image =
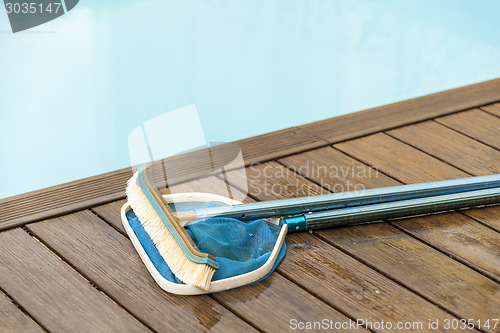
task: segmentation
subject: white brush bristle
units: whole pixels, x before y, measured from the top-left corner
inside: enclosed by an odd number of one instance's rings
[[[183,282],[205,290],[209,289],[210,284],[212,277],[216,270],[209,265],[196,263],[192,262],[184,253],[172,235],[164,224],[143,192],[137,182],[138,176],[137,171],[127,183],[126,194],[131,207],[155,245],[161,255],[173,273]]]

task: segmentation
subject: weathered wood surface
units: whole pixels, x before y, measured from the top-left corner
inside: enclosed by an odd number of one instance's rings
[[[403,321],[424,322],[429,318],[437,319],[442,323],[447,319],[454,320],[453,316],[404,287],[329,244],[308,233],[298,233],[287,236],[287,257],[277,271],[295,281],[311,292],[321,296],[324,301],[336,306],[355,318],[368,320],[372,322],[388,322],[395,323]],[[446,332],[442,324],[435,331],[440,332]]]
[[[489,114],[479,109],[475,109],[457,113],[444,117],[436,118],[435,121],[450,128],[451,128],[476,140],[491,146],[496,149],[500,149],[500,118]]]
[[[490,277],[500,283],[500,234],[497,232],[483,225],[460,213],[448,213],[409,219],[393,222],[393,224],[427,243],[437,247],[446,254],[452,256],[461,262],[470,263],[471,267],[485,275]]]
[[[331,192],[343,192],[369,188],[377,188],[400,184],[399,182],[387,176],[375,168],[371,168],[351,157],[341,152],[330,147],[326,147],[313,150],[300,154],[292,155],[279,160],[283,165],[310,180],[323,187]],[[352,181],[357,178],[361,178],[364,182]]]
[[[500,173],[500,151],[485,145],[473,139],[467,137],[442,125],[432,121],[427,121],[397,129],[387,132],[391,135],[421,150],[430,155],[434,156],[459,169],[472,175],[483,175]]]
[[[0,291],[0,332],[45,332],[34,320],[24,313],[4,294]]]
[[[256,165],[247,168],[246,177],[248,181],[248,194],[251,196],[260,200],[273,200],[283,198],[288,198],[298,196],[306,196],[324,194],[329,192],[327,190],[316,184],[311,183],[310,186],[304,186],[301,177],[297,177],[293,171],[276,162],[270,162],[262,164]]]
[[[485,105],[487,106],[482,106],[481,109],[492,114],[500,117],[500,103],[494,103],[496,104]]]
[[[318,233],[329,242],[342,248],[391,278],[403,284],[412,290],[444,308],[449,312],[463,318],[471,318],[485,320],[497,317],[500,306],[500,289],[498,284],[481,274],[465,266],[446,255],[429,247],[423,243],[387,224],[368,225],[345,228],[342,233],[335,230],[325,230]]]
[[[494,206],[492,207],[487,207],[476,209],[472,209],[464,211],[462,213],[473,218],[488,226],[496,231],[500,232],[500,206]]]
[[[343,315],[339,312],[297,285],[279,274],[273,274],[265,280],[253,285],[218,294],[214,294],[214,298],[229,308],[243,316],[250,322],[261,330],[272,332],[278,332],[287,331],[292,328],[293,320],[300,322],[320,322],[325,318],[334,322],[349,322],[349,318]],[[361,327],[358,329],[340,329],[339,332],[367,332]]]
[[[0,286],[41,324],[50,331],[59,332],[84,331],[114,332],[118,331],[127,332],[141,332],[148,331],[147,327],[142,324],[119,305],[96,289],[69,266],[27,233],[20,229],[13,229],[8,231],[0,233]]]
[[[413,148],[409,145],[401,142],[383,133],[379,133],[373,135],[335,145],[334,147],[349,154],[360,161],[382,172],[390,175],[395,179],[403,183],[416,183],[424,181],[434,181],[446,179],[462,178],[470,175],[449,165],[446,165],[436,158]]]
[[[9,228],[31,222],[81,209],[87,208],[101,203],[116,200],[124,197],[124,187],[126,182],[132,175],[131,171],[127,169],[76,181],[4,199],[0,199],[0,230]]]
[[[125,234],[126,232],[123,226],[120,216],[120,211],[123,205],[127,202],[126,199],[122,199],[106,204],[94,207],[91,210],[100,217],[104,220],[111,224],[114,228],[120,231]]]
[[[251,327],[219,304],[206,296],[196,297],[179,297],[164,292],[155,282],[149,274],[129,240],[89,211],[84,211],[29,225],[29,229],[72,264],[78,271],[92,281],[119,303],[143,322],[156,331],[167,332],[177,331],[184,329],[191,331],[202,331],[207,330],[223,332],[241,329],[252,331]]]

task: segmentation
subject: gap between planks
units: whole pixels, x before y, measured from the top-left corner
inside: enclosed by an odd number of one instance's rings
[[[11,309],[5,309],[2,318],[0,318],[0,322],[3,320],[8,319],[8,311],[15,317],[15,323],[10,322],[15,326],[11,326],[7,323],[3,322],[3,328],[5,329],[18,330],[22,327],[23,332],[48,332],[48,330],[17,302],[4,290],[0,287],[0,306],[4,303],[8,302],[10,304],[3,304]]]
[[[69,261],[60,254],[47,243],[32,230],[27,226],[20,228],[43,246],[55,256],[57,257],[63,262],[72,270],[76,273],[84,280],[88,282],[92,287],[111,300],[126,311],[128,314],[146,327],[153,332],[157,332],[145,322],[144,322],[120,303],[117,299],[113,298],[111,295],[107,294],[105,290],[99,286],[100,285],[88,277]]]

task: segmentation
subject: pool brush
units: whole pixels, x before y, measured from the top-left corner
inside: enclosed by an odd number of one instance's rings
[[[208,290],[213,275],[219,266],[215,258],[207,253],[201,253],[180,223],[160,193],[152,183],[151,166],[147,165],[138,165],[138,169],[127,183],[126,194],[130,205],[161,255],[172,271],[182,282],[195,286],[204,290]]]

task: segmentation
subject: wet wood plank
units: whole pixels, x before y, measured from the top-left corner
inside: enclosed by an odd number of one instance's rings
[[[498,101],[500,94],[500,80],[496,79],[478,84],[442,92],[383,106],[363,111],[300,126],[300,128],[326,140],[330,143],[334,143],[367,135],[381,131],[433,118],[439,116],[484,105]]]
[[[334,147],[350,155],[368,165],[376,168],[381,171],[390,175],[402,183],[416,183],[424,181],[433,181],[447,179],[461,178],[469,176],[468,174],[448,165],[446,165],[437,159],[413,148],[383,133],[379,133],[373,135],[335,145]]]
[[[446,319],[451,320],[455,318],[441,309],[386,277],[326,243],[308,233],[295,233],[287,236],[287,257],[279,267],[279,272],[303,285],[306,289],[321,296],[326,302],[337,306],[353,317],[368,320],[372,322],[390,322],[394,324],[401,321],[422,322],[426,325],[427,318],[438,319],[441,324],[436,328],[435,332],[446,332],[443,324]]]
[[[473,268],[490,277],[500,283],[500,233],[478,223],[465,215],[458,213],[447,213],[403,220],[393,222],[393,224],[422,240],[438,247],[446,253],[463,262],[471,263]]]
[[[462,213],[480,221],[484,224],[500,232],[500,206],[495,206],[491,207],[487,207],[462,211]]]
[[[44,330],[31,318],[23,312],[12,303],[10,299],[8,299],[6,295],[0,292],[0,332],[44,332]]]
[[[400,183],[375,169],[371,168],[364,164],[329,146],[299,154],[292,155],[278,160],[292,170],[326,189],[331,192],[341,192],[366,189],[369,188],[377,188],[394,185],[399,185]]]
[[[435,121],[439,123],[447,126],[459,132],[469,136],[479,141],[489,145],[500,150],[500,118],[478,109],[473,109],[473,110],[457,113],[444,117],[436,118]]]
[[[335,230],[324,230],[319,233],[330,242],[341,247],[358,258],[372,265],[385,274],[409,287],[413,290],[461,317],[485,320],[497,317],[500,306],[500,288],[499,284],[443,254],[423,244],[411,236],[404,233],[387,224],[382,223],[375,225],[367,225],[344,228],[342,233]]]
[[[391,135],[431,155],[443,160],[452,165],[464,171],[473,175],[483,175],[500,173],[500,151],[492,148],[437,123],[432,121],[429,121],[396,129],[388,132]]]
[[[71,331],[128,332],[143,332],[149,330],[121,307],[99,291],[94,288],[76,272],[28,234],[19,228],[0,233],[0,286],[10,295],[39,322],[50,331],[67,332]]]
[[[481,109],[495,115],[500,117],[500,103],[494,103],[496,104],[485,105],[487,106],[482,106]]]
[[[273,274],[257,284],[221,293],[215,294],[212,296],[229,308],[243,316],[250,322],[261,330],[271,332],[278,332],[289,331],[294,326],[294,319],[298,322],[320,322],[325,318],[334,322],[349,322],[350,319],[341,314],[336,310],[332,308],[295,284],[278,274]],[[357,329],[334,330],[340,332],[368,332],[361,327]]]
[[[151,277],[128,239],[91,213],[87,211],[77,213],[37,223],[31,224],[28,228],[47,243],[86,276],[93,281],[108,294],[148,325],[158,332],[170,332],[184,329],[199,332],[209,330],[216,332],[234,331],[240,329],[247,331],[254,331],[251,327],[222,306],[206,296],[194,297],[181,297],[170,294],[162,290]]]

